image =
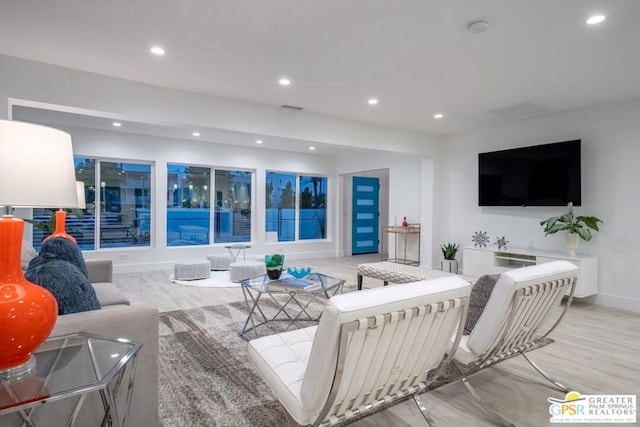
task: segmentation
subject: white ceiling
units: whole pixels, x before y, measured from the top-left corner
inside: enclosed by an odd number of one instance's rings
[[[640,96],[640,0],[448,0],[398,1],[356,0],[332,1],[296,0],[227,1],[149,0],[38,1],[0,0],[0,53],[13,56],[166,87],[274,106],[286,104],[304,107],[304,111],[399,128],[442,134],[461,132],[534,115],[545,114]],[[492,111],[530,102],[544,110],[509,118]],[[475,19],[488,20],[490,27],[484,34],[471,34],[466,26]],[[585,19],[596,12],[607,16],[605,23],[587,27]],[[154,44],[161,44],[168,53],[163,57],[153,57],[147,50]],[[280,87],[276,81],[286,74],[293,83],[288,87]],[[371,95],[380,99],[377,107],[366,104]],[[437,111],[446,115],[441,121],[432,119]]]

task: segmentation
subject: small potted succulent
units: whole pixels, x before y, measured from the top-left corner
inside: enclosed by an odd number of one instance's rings
[[[284,264],[284,254],[269,254],[265,255],[265,264],[268,278],[272,280],[276,280],[280,278]]]
[[[592,236],[590,229],[595,231],[599,231],[598,223],[602,223],[602,220],[594,216],[575,216],[573,212],[573,205],[571,202],[567,205],[569,209],[568,212],[560,216],[549,218],[540,222],[540,225],[544,227],[545,236],[561,231],[566,231],[565,238],[567,247],[569,250],[570,255],[575,255],[575,251],[579,245],[579,239],[586,241],[591,240]]]
[[[454,243],[448,243],[441,246],[442,253],[444,258],[441,262],[441,270],[443,271],[450,272],[456,274],[458,273],[458,262],[456,259],[456,255],[459,249],[459,245]]]

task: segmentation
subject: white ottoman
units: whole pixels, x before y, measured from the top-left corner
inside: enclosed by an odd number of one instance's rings
[[[238,261],[231,263],[229,268],[230,274],[230,280],[233,282],[238,282],[244,279],[251,278],[266,274],[266,267],[264,261],[250,261]]]
[[[206,258],[210,263],[210,270],[229,270],[230,265],[232,262],[232,257],[227,254],[223,255],[217,255],[207,256]]]
[[[181,261],[175,264],[174,271],[174,278],[177,280],[193,280],[209,278],[211,273],[211,263],[207,260],[201,261]]]

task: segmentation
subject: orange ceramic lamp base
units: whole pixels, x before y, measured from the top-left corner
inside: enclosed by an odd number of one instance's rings
[[[10,216],[4,216],[0,221],[0,332],[0,379],[14,379],[25,373],[32,364],[30,355],[46,340],[54,326],[57,318],[58,308],[55,297],[44,288],[26,280],[21,269],[20,259],[24,221]]]
[[[58,210],[55,214],[56,226],[55,231],[49,236],[45,240],[45,241],[52,238],[57,237],[63,237],[68,239],[76,243],[76,239],[74,237],[67,233],[65,228],[66,222],[66,212],[63,210]]]

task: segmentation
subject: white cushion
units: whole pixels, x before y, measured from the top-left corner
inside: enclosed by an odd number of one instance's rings
[[[475,353],[468,347],[468,343],[469,335],[463,335],[459,343],[458,347],[454,356],[455,360],[465,365],[473,362],[479,359],[480,355]],[[455,339],[455,334],[450,341],[453,343]]]
[[[238,261],[231,263],[229,267],[230,275],[230,280],[233,282],[239,282],[242,280],[255,277],[266,274],[266,267],[264,261],[253,261],[248,260],[244,261]]]
[[[229,270],[229,267],[233,260],[231,256],[227,254],[223,255],[215,255],[207,256],[206,259],[210,262],[211,266],[211,270]]]
[[[26,272],[31,261],[33,259],[38,256],[38,254],[32,245],[29,241],[23,240],[21,248],[21,268],[23,272]]]
[[[210,277],[211,265],[208,260],[201,261],[197,260],[185,260],[175,264],[174,269],[174,276],[176,280],[193,280],[202,279]]]
[[[542,283],[569,277],[576,276],[578,267],[567,261],[555,261],[512,270],[501,274],[481,315],[466,343],[469,349],[479,357],[489,350],[500,331],[501,326],[506,320],[515,290],[538,283]]]
[[[279,398],[283,405],[291,415],[298,419],[303,417],[300,400],[300,392],[317,326],[267,336],[250,341],[248,347],[248,356],[272,390]]]

